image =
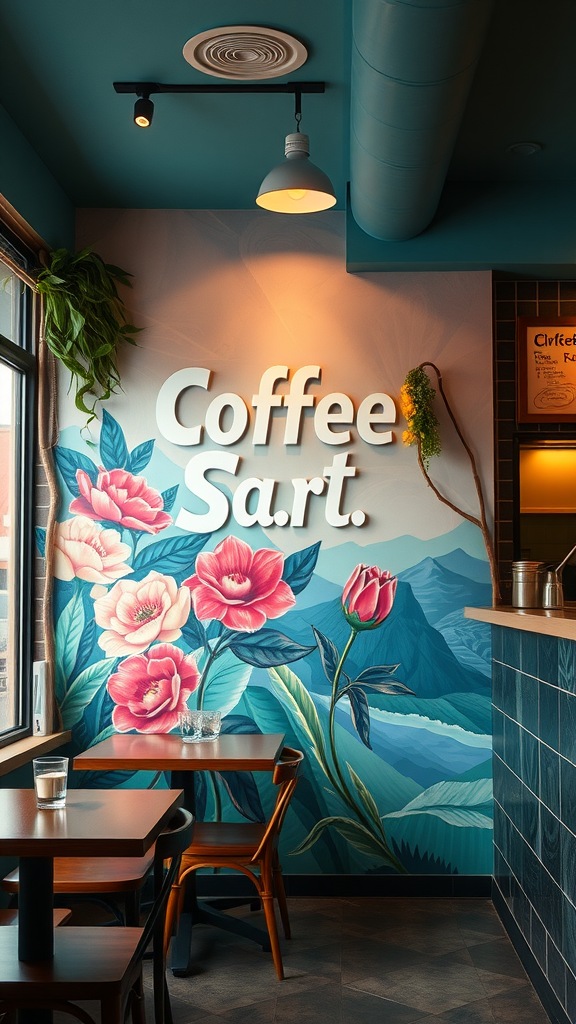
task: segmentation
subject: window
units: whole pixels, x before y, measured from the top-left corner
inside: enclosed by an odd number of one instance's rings
[[[36,358],[33,349],[33,292],[3,260],[6,242],[0,234],[0,746],[30,732],[30,695],[33,635],[32,544],[34,512],[33,478],[34,460]]]

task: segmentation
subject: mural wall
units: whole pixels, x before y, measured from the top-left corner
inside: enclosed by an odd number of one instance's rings
[[[361,410],[365,397],[383,392],[396,403],[405,372],[423,360],[434,359],[479,458],[487,493],[491,494],[491,387],[490,282],[488,273],[346,276],[343,257],[343,214],[328,213],[301,220],[248,212],[83,211],[78,240],[135,275],[130,307],[140,327],[139,348],[123,354],[123,392],[107,404],[100,431],[87,436],[64,386],[56,457],[62,488],[55,585],[58,700],[75,748],[82,750],[116,731],[165,732],[177,729],[177,712],[187,706],[222,710],[224,732],[285,732],[287,742],[306,751],[306,767],[283,832],[283,862],[286,873],[490,873],[492,869],[490,642],[487,627],[463,618],[463,605],[490,603],[489,572],[479,531],[438,502],[419,474],[414,450],[402,445],[403,423],[381,404],[369,424]],[[197,775],[197,807],[206,818],[262,820],[275,798],[269,779],[245,773]],[[434,478],[474,512],[474,492],[465,461],[447,424],[442,422],[444,453],[433,467]],[[209,384],[185,389],[173,409],[177,436],[155,418],[157,395],[169,376],[191,366],[211,371]],[[164,786],[163,774],[85,773],[81,785]],[[283,370],[269,394],[289,400],[268,403],[266,431],[262,425],[265,372]]]

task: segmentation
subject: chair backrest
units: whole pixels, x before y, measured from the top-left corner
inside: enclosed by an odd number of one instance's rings
[[[273,776],[273,783],[279,787],[278,793],[273,813],[268,823],[263,837],[257,850],[252,858],[252,864],[266,855],[267,850],[272,848],[277,841],[291,799],[298,780],[297,776],[304,757],[303,752],[286,746],[282,750],[278,761],[275,766]]]
[[[133,959],[140,960],[154,935],[157,941],[159,933],[161,939],[163,932],[162,915],[173,884],[178,874],[182,854],[192,843],[194,824],[193,814],[180,807],[169,823],[168,829],[158,837],[155,847],[154,870],[154,903],[147,919]],[[165,860],[169,862],[166,872],[164,866]]]

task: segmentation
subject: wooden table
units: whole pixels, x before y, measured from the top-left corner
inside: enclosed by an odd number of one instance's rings
[[[74,758],[74,770],[131,770],[172,771],[172,785],[184,789],[184,807],[195,813],[194,782],[194,771],[261,771],[272,772],[284,743],[284,734],[222,734],[216,741],[185,744],[177,734],[116,734]],[[194,871],[188,876],[185,906],[172,952],[172,969],[179,977],[191,974],[192,966],[191,942],[193,924],[208,923],[254,940],[266,950],[270,950],[268,934],[246,922],[227,915],[219,909],[204,902],[199,903],[196,897],[195,876]],[[219,906],[226,908],[246,901],[220,901]]]
[[[20,960],[30,962],[52,959],[54,949],[53,904],[53,858],[59,856],[111,857],[116,856],[141,857],[148,851],[183,801],[183,792],[170,790],[144,791],[114,789],[68,791],[66,808],[55,810],[37,809],[35,791],[31,789],[20,790],[0,789],[0,855],[19,857],[18,955]],[[44,1014],[35,1013],[34,1020],[51,1020],[51,1011]],[[28,1019],[25,1011],[20,1019]]]

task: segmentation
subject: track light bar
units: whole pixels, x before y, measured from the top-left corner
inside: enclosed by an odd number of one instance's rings
[[[114,88],[118,94],[134,94],[141,97],[148,97],[152,94],[163,93],[260,93],[298,94],[325,92],[325,82],[293,82],[269,84],[254,83],[250,84],[233,83],[229,84],[168,84],[153,82],[113,82]]]

